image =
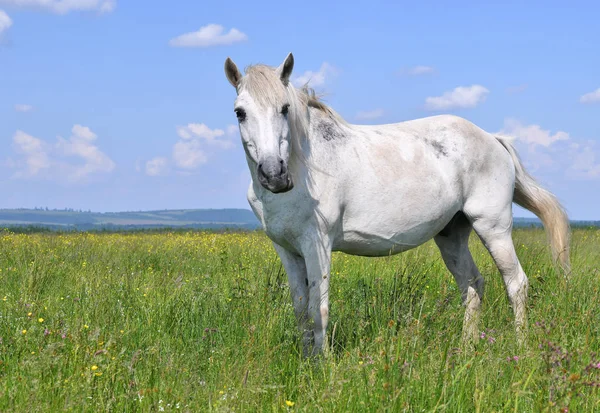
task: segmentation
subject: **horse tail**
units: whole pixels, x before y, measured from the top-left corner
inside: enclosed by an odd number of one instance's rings
[[[525,170],[521,161],[513,145],[505,138],[496,136],[496,139],[504,146],[511,156],[515,167],[515,185],[513,201],[520,206],[534,213],[542,222],[548,236],[554,260],[559,261],[566,273],[570,272],[570,246],[570,229],[569,220],[566,211],[554,195],[537,183],[535,179]]]

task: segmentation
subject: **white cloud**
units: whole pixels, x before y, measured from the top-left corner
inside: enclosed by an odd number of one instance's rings
[[[298,87],[302,86],[308,83],[312,87],[316,87],[323,86],[328,78],[336,74],[337,70],[333,66],[326,62],[323,62],[320,68],[317,72],[309,71],[304,72],[303,74],[296,77],[292,77],[292,83]]]
[[[528,125],[524,125],[520,122],[518,120],[509,118],[505,120],[503,129],[499,133],[499,134],[513,137],[524,143],[532,145],[539,145],[547,147],[558,141],[570,139],[569,134],[563,131],[558,131],[553,134],[548,130],[544,130],[538,125],[534,124]]]
[[[177,166],[184,169],[194,169],[207,162],[208,158],[201,147],[200,141],[196,140],[181,140],[176,143],[173,148],[173,158]]]
[[[16,104],[14,107],[16,112],[29,112],[33,110],[33,106],[32,105],[24,104]]]
[[[146,162],[145,167],[145,171],[146,175],[153,176],[164,175],[168,173],[171,160],[175,167],[181,169],[175,172],[179,174],[189,174],[191,171],[208,162],[211,156],[218,150],[227,150],[235,147],[233,141],[227,138],[237,135],[240,126],[234,125],[229,125],[224,129],[212,129],[203,123],[190,123],[184,126],[176,126],[176,132],[179,139],[174,145],[171,152],[170,157],[156,157]]]
[[[33,176],[37,175],[41,170],[49,168],[51,165],[48,154],[49,149],[47,145],[41,140],[25,133],[18,129],[13,138],[13,146],[16,152],[24,157],[24,167],[17,171],[16,176],[20,177]]]
[[[12,21],[8,14],[2,10],[0,10],[0,35],[11,27],[13,22]]]
[[[600,101],[600,88],[599,88],[594,91],[586,94],[580,97],[580,102],[585,104],[590,103],[599,103]]]
[[[116,6],[116,0],[0,0],[0,5],[3,5],[28,9],[36,9],[50,12],[58,14],[66,14],[73,11],[97,11],[101,13],[107,13],[113,11]]]
[[[239,130],[237,126],[233,125],[229,125],[226,130],[218,129],[211,129],[206,125],[202,123],[191,123],[185,126],[178,126],[176,129],[180,140],[174,145],[172,155],[174,162],[178,167],[189,170],[194,169],[208,161],[209,157],[207,153],[211,148],[215,148],[225,150],[233,148],[236,145],[231,141],[223,137],[235,135]]]
[[[73,126],[72,131],[74,137],[85,140],[86,141],[92,141],[96,139],[97,135],[91,131],[91,129],[78,124],[77,124]]]
[[[211,129],[203,123],[191,123],[185,126],[181,126],[177,127],[177,133],[181,139],[186,140],[200,139],[210,145],[214,145],[224,149],[229,149],[235,146],[232,141],[222,139],[218,139],[227,133],[221,129]],[[233,129],[229,126],[227,130],[228,134],[232,134]]]
[[[97,135],[88,128],[80,125],[75,125],[72,129],[72,136],[67,140],[59,137],[57,147],[60,153],[67,157],[74,157],[79,158],[84,161],[83,165],[69,165],[69,179],[74,180],[79,180],[95,173],[107,173],[112,171],[115,167],[115,163],[95,145],[92,143],[97,139]]]
[[[14,178],[38,177],[49,179],[63,179],[70,182],[81,181],[92,174],[101,173],[109,173],[115,168],[115,164],[107,155],[102,152],[94,142],[98,136],[88,128],[80,125],[75,125],[72,129],[72,135],[68,140],[58,136],[57,142],[53,145],[18,130],[13,137],[13,146],[17,154],[21,156],[21,160],[8,162],[11,167],[17,169]],[[41,174],[42,170],[47,173]]]
[[[224,33],[224,27],[217,24],[210,24],[200,28],[198,31],[183,34],[170,40],[169,44],[173,47],[206,47],[227,45],[248,40],[247,39],[247,35],[235,28],[231,28],[228,33]]]
[[[145,171],[148,176],[158,176],[163,175],[167,171],[168,165],[168,159],[163,157],[157,157],[145,163]]]
[[[426,109],[433,110],[445,110],[457,108],[472,108],[485,101],[486,97],[489,92],[489,90],[480,85],[474,85],[470,86],[464,87],[463,86],[455,88],[454,90],[445,92],[442,96],[434,97],[427,97],[425,104]]]
[[[435,69],[433,67],[429,66],[421,65],[417,65],[417,66],[401,69],[400,73],[405,75],[416,76],[422,75],[431,74],[435,73]]]
[[[178,134],[182,139],[190,139],[195,136],[209,140],[213,140],[218,137],[222,136],[226,133],[220,129],[216,129],[212,130],[204,124],[191,123],[186,126],[180,127],[177,128]]]
[[[567,175],[577,179],[600,179],[600,153],[596,152],[594,148],[597,142],[591,141],[579,143],[573,143],[570,145],[568,153],[572,163],[567,170]]]
[[[361,111],[357,113],[356,117],[357,119],[366,120],[370,120],[379,118],[383,116],[384,114],[384,110],[379,108],[374,110],[366,111]]]
[[[596,143],[592,140],[587,141],[574,139],[567,132],[561,131],[552,132],[544,129],[539,125],[533,124],[525,125],[516,119],[505,119],[504,128],[495,134],[515,139],[517,148],[531,173],[546,173],[553,172],[572,179],[600,179],[600,153],[595,148]]]

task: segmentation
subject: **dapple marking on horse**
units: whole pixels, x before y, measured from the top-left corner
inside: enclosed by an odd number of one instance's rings
[[[522,342],[526,329],[526,303],[529,282],[518,260],[512,240],[512,202],[537,214],[546,229],[554,258],[568,272],[570,231],[567,215],[555,196],[538,184],[525,170],[513,146],[507,138],[492,135],[461,117],[442,115],[384,125],[352,125],[317,98],[309,87],[295,88],[290,80],[295,60],[291,52],[280,66],[252,65],[242,75],[233,61],[227,57],[225,64],[226,77],[237,91],[234,107],[239,123],[240,134],[252,179],[247,195],[251,207],[274,246],[286,271],[297,322],[303,337],[303,355],[319,355],[324,348],[329,312],[330,263],[332,251],[364,256],[386,256],[414,248],[433,238],[447,267],[459,286],[465,308],[463,342],[476,340],[484,283],[468,248],[469,236],[473,228],[491,255],[501,274],[514,312],[517,336]]]

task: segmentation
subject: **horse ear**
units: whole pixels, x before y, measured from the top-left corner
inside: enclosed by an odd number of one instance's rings
[[[292,53],[289,53],[284,62],[279,66],[277,70],[279,74],[281,81],[287,86],[291,75],[293,70],[294,62],[294,58]]]
[[[242,76],[234,62],[227,56],[224,67],[227,79],[236,89],[238,85],[242,77]]]

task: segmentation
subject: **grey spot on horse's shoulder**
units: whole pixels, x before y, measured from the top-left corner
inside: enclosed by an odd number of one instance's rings
[[[376,134],[381,136],[382,134],[383,136],[383,132],[381,132],[381,131],[376,129],[374,132]]]
[[[425,139],[425,142],[432,147],[434,151],[436,156],[439,160],[440,156],[443,156],[447,157],[448,153],[447,149],[442,142],[433,140]]]
[[[441,142],[435,141],[431,143],[431,144],[436,151],[436,152],[439,158],[439,155],[448,156],[448,155],[447,151],[445,147]]]
[[[328,141],[337,140],[345,138],[345,134],[344,133],[339,126],[335,124],[332,120],[328,119],[320,119],[315,128],[318,133],[320,133],[324,140]]]

